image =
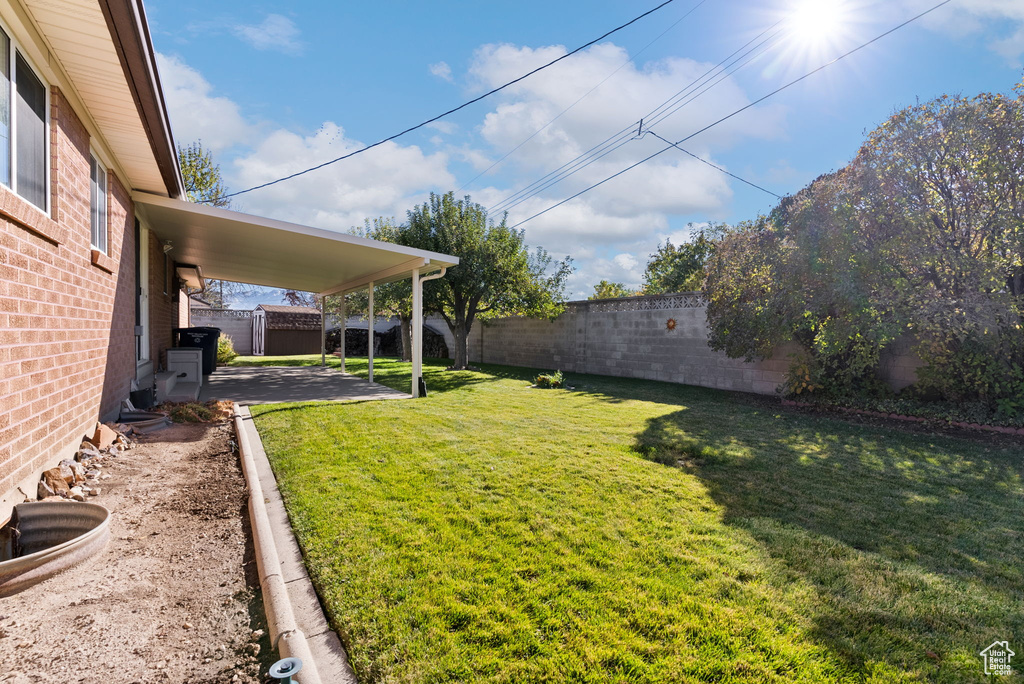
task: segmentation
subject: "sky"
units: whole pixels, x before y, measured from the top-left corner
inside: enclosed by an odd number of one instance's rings
[[[677,244],[706,222],[737,223],[770,211],[778,200],[853,159],[866,134],[902,108],[946,94],[1009,93],[1022,78],[1024,59],[1024,0],[956,0],[683,143],[652,159],[533,219],[536,214],[666,147],[662,139],[679,141],[931,7],[936,0],[675,0],[642,20],[502,91],[415,132],[304,176],[232,198],[231,209],[343,232],[381,215],[401,220],[433,192],[466,195],[525,232],[526,244],[543,247],[556,259],[571,255],[576,268],[566,292],[570,299],[586,298],[602,278],[638,288],[649,256],[668,239]],[[182,145],[198,140],[212,152],[230,192],[243,190],[333,159],[416,125],[583,45],[659,4],[659,0],[586,0],[494,2],[384,0],[375,3],[149,0],[146,7],[174,137]],[[546,177],[610,138],[616,145],[597,148],[604,156],[566,167],[574,173],[549,186]],[[737,54],[728,71],[717,66]]]

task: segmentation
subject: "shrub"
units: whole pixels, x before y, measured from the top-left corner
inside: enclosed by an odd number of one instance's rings
[[[548,374],[539,374],[534,380],[535,386],[539,388],[560,388],[564,387],[564,377],[560,370],[556,370],[554,373]]]
[[[229,363],[239,355],[234,350],[232,338],[222,333],[218,339],[217,356],[217,360],[218,364],[225,364]]]

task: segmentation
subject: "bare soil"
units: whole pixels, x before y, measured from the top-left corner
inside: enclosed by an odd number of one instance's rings
[[[273,662],[260,595],[247,510],[247,492],[230,423],[177,425],[141,438],[136,448],[103,460],[100,496],[88,500],[111,509],[111,541],[102,552],[66,572],[0,601],[0,680],[3,684],[133,682],[262,683],[269,664]]]

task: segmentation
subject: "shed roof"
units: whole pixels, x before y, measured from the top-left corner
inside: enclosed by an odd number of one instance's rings
[[[321,330],[321,312],[316,308],[281,305],[270,305],[260,304],[255,308],[263,310],[266,314],[266,329],[271,330]]]

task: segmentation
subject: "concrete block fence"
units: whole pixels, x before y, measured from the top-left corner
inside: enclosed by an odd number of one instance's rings
[[[235,351],[241,355],[250,355],[252,351],[252,312],[245,310],[233,310],[201,309],[197,308],[191,310],[191,327],[213,327],[221,329],[222,333],[231,337]]]
[[[782,345],[769,359],[752,363],[730,358],[709,348],[705,301],[698,292],[603,300],[570,302],[562,315],[551,321],[519,317],[500,319],[474,325],[469,344],[470,361],[571,372],[655,380],[761,394],[773,394],[782,383],[796,345]],[[903,348],[887,360],[885,371],[892,373],[891,383],[905,386],[919,363]]]

